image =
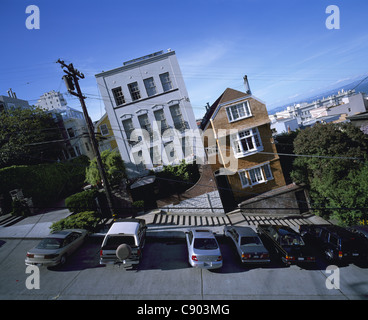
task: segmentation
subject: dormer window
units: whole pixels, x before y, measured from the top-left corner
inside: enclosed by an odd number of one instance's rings
[[[239,120],[252,116],[249,105],[249,103],[250,102],[246,101],[239,104],[233,105],[226,107],[226,111],[228,118],[229,122],[233,122]]]

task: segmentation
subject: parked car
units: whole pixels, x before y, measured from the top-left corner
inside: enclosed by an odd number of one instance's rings
[[[300,234],[291,228],[287,226],[279,225],[258,225],[257,230],[259,233],[264,235],[272,244],[277,252],[281,257],[282,262],[288,265],[295,263],[315,263],[315,256],[312,249],[305,244]]]
[[[330,261],[353,261],[358,259],[367,257],[367,249],[363,237],[358,234],[341,227],[334,225],[300,225],[300,232],[307,243],[310,243],[319,249],[326,259]]]
[[[84,240],[87,235],[87,230],[81,229],[65,229],[65,230],[53,232],[45,238],[36,246],[27,252],[25,262],[26,265],[51,266],[55,266],[59,264],[65,264],[66,260],[77,248],[81,246]]]
[[[368,226],[362,225],[358,225],[356,226],[352,226],[347,229],[362,236],[368,240]]]
[[[133,267],[139,264],[142,257],[142,250],[144,246],[146,237],[146,229],[145,220],[141,219],[118,219],[109,229],[103,240],[100,252],[100,264],[121,264],[125,267]]]
[[[256,232],[250,227],[244,227],[226,226],[224,229],[224,234],[231,239],[235,246],[238,254],[242,263],[246,264],[261,263],[270,263],[270,257],[268,251],[264,246],[260,238]]]
[[[207,229],[189,229],[186,233],[186,239],[188,250],[188,259],[190,266],[208,269],[214,269],[222,267],[222,257],[218,243],[212,231]]]

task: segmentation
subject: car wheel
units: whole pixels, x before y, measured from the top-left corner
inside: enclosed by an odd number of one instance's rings
[[[62,255],[62,256],[60,260],[60,265],[64,265],[65,264],[67,259],[67,255],[66,254]]]

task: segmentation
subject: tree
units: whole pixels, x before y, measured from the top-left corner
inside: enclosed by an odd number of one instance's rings
[[[41,163],[47,160],[56,160],[61,157],[61,149],[60,145],[62,138],[60,130],[57,126],[51,115],[45,112],[41,109],[34,106],[28,109],[23,109],[17,108],[10,110],[0,112],[0,168],[12,165],[35,164]]]
[[[112,186],[120,183],[121,179],[126,178],[126,171],[125,167],[124,162],[121,157],[117,152],[113,152],[109,150],[106,150],[101,153],[101,158],[106,172],[107,178]],[[92,159],[94,160],[90,160],[90,163],[86,170],[86,177],[85,181],[91,184],[91,185],[95,185],[101,182],[101,179],[97,164],[96,158]]]
[[[351,224],[365,214],[363,207],[367,207],[368,203],[368,194],[360,191],[365,188],[365,184],[361,184],[364,179],[364,173],[366,169],[367,163],[368,137],[360,130],[349,123],[345,124],[318,124],[311,128],[306,129],[300,132],[294,141],[294,153],[299,156],[293,161],[293,169],[291,176],[294,182],[299,183],[304,183],[309,187],[314,206],[321,208],[318,212],[322,215],[328,218],[333,217],[339,220],[343,224]],[[360,183],[360,187],[356,186]]]

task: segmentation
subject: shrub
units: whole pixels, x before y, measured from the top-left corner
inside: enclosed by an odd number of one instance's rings
[[[81,188],[84,182],[84,176],[86,165],[88,165],[88,158],[84,157],[80,157],[70,162],[46,164],[13,166],[0,169],[0,194],[3,194],[5,201],[10,202],[10,198],[9,191],[16,189],[22,189],[23,193],[26,197],[31,197],[35,206],[44,206],[69,195]]]
[[[100,219],[96,214],[94,211],[85,211],[70,216],[52,224],[50,228],[52,232],[59,231],[65,229],[85,229],[91,232],[93,232],[94,231],[96,226]]]
[[[68,209],[72,212],[77,213],[85,211],[96,211],[97,209],[97,205],[95,199],[99,197],[99,192],[96,190],[87,190],[82,192],[74,194],[65,199],[65,204]]]
[[[134,207],[138,209],[144,208],[144,200],[139,200],[132,203],[133,208]]]

